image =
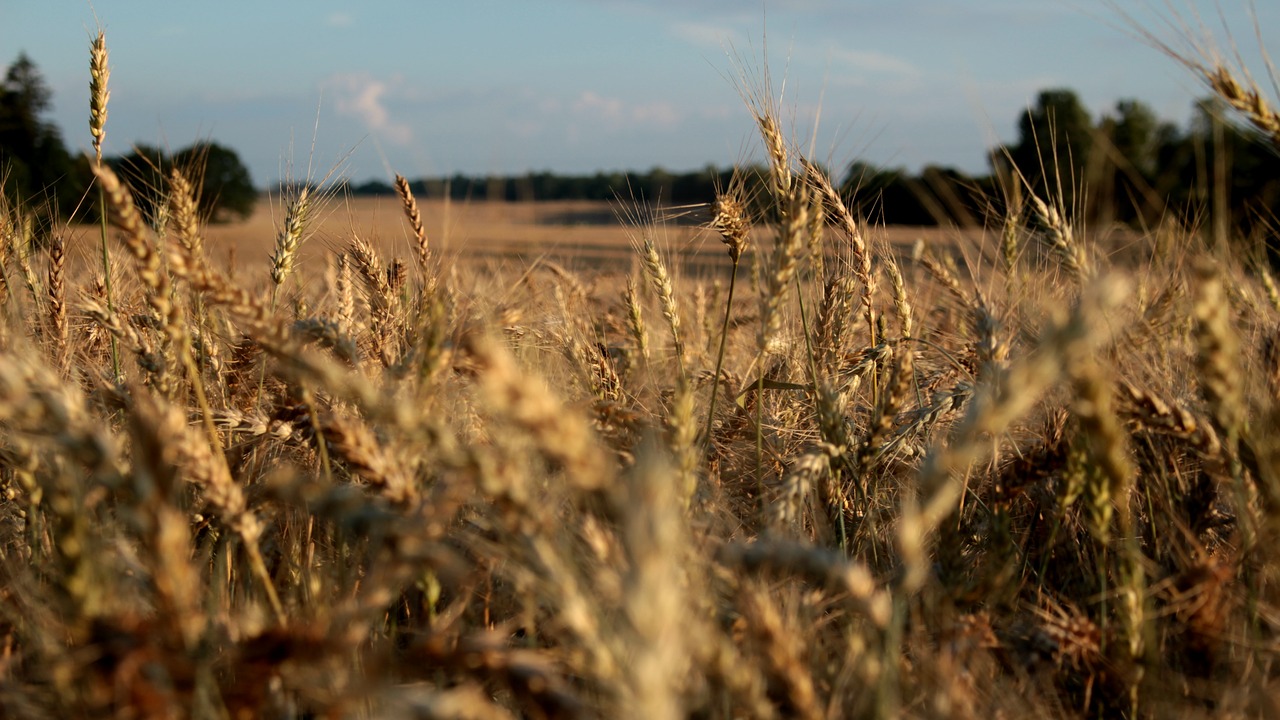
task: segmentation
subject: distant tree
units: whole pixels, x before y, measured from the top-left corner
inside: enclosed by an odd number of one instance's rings
[[[1098,134],[1100,141],[1106,144],[1097,193],[1101,205],[1100,210],[1111,219],[1128,223],[1141,220],[1145,223],[1154,222],[1162,211],[1160,197],[1154,193],[1162,131],[1161,122],[1150,108],[1137,100],[1123,100],[1117,103],[1114,113],[1104,116],[1099,125]]]
[[[150,223],[157,224],[157,210],[165,203],[170,163],[165,152],[160,148],[139,144],[128,155],[108,158],[105,162],[128,184],[136,204]]]
[[[864,160],[855,160],[849,165],[841,186],[842,192],[847,200],[852,197],[857,201],[856,195],[880,190],[892,181],[893,173]]]
[[[395,194],[395,188],[390,184],[381,180],[372,179],[362,183],[353,185],[349,188],[354,196],[389,196]],[[426,185],[420,181],[411,184],[411,190],[417,198],[424,198],[428,197]]]
[[[985,203],[979,190],[968,176],[955,168],[929,165],[923,168],[916,183],[919,199],[937,224],[953,224],[964,227],[978,224],[977,216],[985,211]]]
[[[1056,200],[1060,192],[1069,209],[1075,210],[1076,189],[1087,180],[1086,174],[1093,143],[1093,125],[1088,111],[1075,92],[1069,89],[1051,89],[1040,92],[1034,105],[1020,117],[1018,126],[1019,138],[1016,145],[1001,149],[991,155],[996,174],[1012,178],[1015,167],[1038,195],[1048,195]]]
[[[679,174],[674,179],[671,191],[671,200],[673,204],[684,205],[711,202],[715,197],[717,183],[720,173],[714,165],[707,165],[702,170]]]
[[[1243,127],[1227,120],[1226,109],[1217,99],[1205,99],[1195,103],[1192,119],[1185,131],[1171,124],[1160,124],[1155,131],[1155,169],[1152,181],[1153,193],[1160,201],[1163,212],[1191,226],[1213,231],[1213,236],[1225,232],[1228,242],[1255,258],[1267,254],[1274,265],[1280,267],[1280,250],[1270,238],[1280,223],[1280,156],[1268,139],[1250,127]]]
[[[214,142],[199,143],[179,151],[174,155],[173,162],[178,167],[187,169],[190,174],[202,180],[200,211],[212,221],[219,222],[235,218],[244,219],[252,213],[258,194],[247,168],[233,150]]]
[[[1154,174],[1155,169],[1157,143],[1160,121],[1152,109],[1138,100],[1120,100],[1116,106],[1115,116],[1110,127],[1110,139],[1113,146],[1130,165],[1145,177],[1149,177]]]
[[[1198,196],[1208,203],[1211,212],[1226,211],[1227,231],[1250,235],[1262,229],[1274,234],[1280,211],[1280,156],[1269,139],[1251,126],[1243,126],[1230,120],[1228,109],[1221,100],[1214,98],[1197,103],[1188,138],[1197,149],[1191,155],[1197,159],[1195,172],[1201,192]],[[1185,169],[1182,176],[1188,177],[1193,174]]]
[[[1185,132],[1174,123],[1162,123],[1156,131],[1155,170],[1153,177],[1153,188],[1156,195],[1164,205],[1181,209],[1189,196],[1189,192],[1196,182],[1196,149],[1191,134]]]
[[[0,85],[0,178],[4,179],[4,191],[10,200],[20,200],[43,224],[56,215],[64,215],[76,209],[87,182],[87,165],[75,162],[66,149],[56,127],[41,118],[51,107],[51,94],[33,61],[26,54],[20,54],[13,64],[9,66]]]
[[[641,190],[648,201],[655,204],[669,204],[673,203],[672,194],[675,180],[675,176],[663,168],[655,166],[646,174],[637,178],[642,183]]]
[[[903,169],[884,169],[865,161],[858,160],[851,163],[841,187],[842,193],[854,214],[876,222],[906,225],[935,225],[938,220],[921,199],[920,184]]]

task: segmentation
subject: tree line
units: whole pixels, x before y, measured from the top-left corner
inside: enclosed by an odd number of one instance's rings
[[[1041,91],[1033,104],[1018,120],[1018,141],[988,150],[988,174],[972,176],[954,168],[930,165],[915,173],[857,160],[843,171],[842,189],[864,217],[894,225],[980,224],[992,215],[1007,212],[1007,203],[1030,192],[1070,208],[1074,216],[1098,222],[1150,227],[1169,216],[1194,223],[1215,196],[1220,197],[1236,226],[1248,230],[1273,225],[1280,202],[1280,161],[1270,143],[1254,130],[1225,120],[1227,110],[1211,99],[1197,102],[1193,119],[1185,129],[1159,118],[1150,107],[1135,99],[1122,100],[1095,122],[1077,94],[1068,88]],[[710,165],[692,172],[674,173],[658,167],[645,172],[566,175],[545,171],[506,176],[454,176],[418,179],[410,184],[418,197],[508,201],[641,199],[675,205],[706,203],[730,183],[734,170]],[[388,182],[372,180],[349,188],[356,195],[394,195],[394,188]],[[747,186],[763,182],[768,171],[763,166],[746,169]]]
[[[1018,141],[988,150],[988,173],[974,176],[953,168],[930,165],[917,172],[856,161],[843,170],[842,188],[862,215],[873,221],[899,225],[978,224],[1008,211],[1006,205],[1029,192],[1064,203],[1076,218],[1151,227],[1167,216],[1195,222],[1212,205],[1228,213],[1234,225],[1247,231],[1274,226],[1280,201],[1280,158],[1256,131],[1224,120],[1225,110],[1211,99],[1198,102],[1187,128],[1163,120],[1139,100],[1122,100],[1095,121],[1076,93],[1068,88],[1041,91],[1033,105],[1018,118]],[[91,179],[88,158],[68,152],[56,127],[45,119],[52,97],[33,62],[23,54],[7,70],[0,88],[0,185],[8,202],[36,209],[44,218],[89,217],[94,204],[82,202]],[[710,166],[694,171],[601,172],[575,176],[544,171],[507,176],[460,175],[413,180],[411,187],[418,197],[513,201],[641,199],[675,205],[706,203],[731,182],[734,170]],[[213,142],[202,142],[172,153],[143,144],[107,161],[129,182],[145,211],[159,206],[168,170],[176,165],[202,181],[201,209],[213,221],[248,216],[258,195],[248,171],[233,150]],[[345,187],[353,195],[393,195],[394,189],[388,182],[373,180]],[[747,186],[764,181],[764,167],[746,169]]]
[[[46,119],[53,97],[33,61],[22,53],[6,71],[0,86],[0,190],[8,206],[25,208],[40,231],[69,216],[92,221],[97,204],[85,201],[93,177],[88,156],[71,154],[64,143],[59,129]],[[233,150],[212,141],[196,143],[173,152],[144,145],[136,146],[126,155],[103,158],[129,184],[143,212],[152,217],[161,206],[170,168],[182,168],[202,190],[198,206],[205,217],[215,221],[248,217],[259,194],[246,167]]]

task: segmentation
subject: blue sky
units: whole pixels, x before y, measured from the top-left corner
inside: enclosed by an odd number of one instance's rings
[[[388,178],[388,167],[411,177],[452,173],[510,173],[545,169],[566,172],[663,167],[679,171],[761,157],[734,80],[742,65],[729,56],[736,53],[756,74],[766,58],[796,138],[838,166],[856,158],[914,169],[931,162],[982,172],[986,147],[1014,139],[1017,116],[1040,88],[1075,87],[1096,117],[1124,97],[1141,98],[1165,118],[1184,123],[1201,86],[1183,69],[1135,37],[1105,0],[737,0],[456,0],[452,2],[280,0],[95,0],[0,0],[0,67],[24,51],[34,59],[54,92],[54,118],[70,147],[88,148],[88,46],[96,15],[106,29],[112,69],[106,152],[120,154],[137,142],[178,148],[209,137],[238,151],[261,186],[283,176],[322,175],[339,163],[351,179]],[[1249,61],[1258,47],[1247,1],[1220,0],[1222,14]],[[1114,2],[1166,38],[1175,36],[1152,19],[1169,11],[1141,0]],[[1194,8],[1215,31],[1221,26],[1214,2],[1174,1],[1188,20]],[[1280,3],[1268,0],[1253,9],[1264,29],[1280,28]],[[1280,52],[1280,33],[1264,31],[1263,42]]]

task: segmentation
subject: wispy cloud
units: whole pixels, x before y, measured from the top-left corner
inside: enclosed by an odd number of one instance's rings
[[[763,5],[749,3],[727,2],[723,0],[603,0],[608,4],[663,14],[679,12],[691,15],[729,17],[761,17]],[[776,0],[767,4],[769,12],[829,12],[842,10],[849,0]],[[590,0],[597,5],[602,0]]]
[[[687,21],[674,23],[668,30],[672,35],[695,46],[710,48],[722,48],[730,46],[740,46],[744,42],[742,34],[736,30],[725,25],[707,22]]]
[[[371,132],[392,143],[406,144],[412,140],[413,134],[409,125],[393,120],[384,99],[396,83],[377,79],[367,73],[334,74],[325,84],[336,95],[335,104],[338,113],[356,118]]]
[[[591,91],[582,91],[570,106],[571,115],[604,122],[616,129],[635,126],[644,126],[670,128],[679,122],[681,115],[673,103],[662,101],[642,103],[630,103],[615,97],[603,96]]]
[[[919,77],[920,72],[913,64],[901,58],[889,54],[871,50],[858,50],[843,48],[833,48],[828,52],[834,67],[843,70],[879,75],[893,75],[905,78]]]
[[[338,28],[343,28],[351,26],[354,22],[354,17],[349,13],[338,11],[330,14],[324,19],[327,26]]]

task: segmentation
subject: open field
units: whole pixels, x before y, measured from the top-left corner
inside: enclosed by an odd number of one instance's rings
[[[427,236],[435,251],[470,267],[496,264],[523,268],[539,260],[549,260],[572,270],[630,271],[637,261],[633,246],[641,233],[635,222],[626,217],[628,210],[617,203],[566,201],[535,203],[422,201],[420,207]],[[408,258],[416,251],[398,199],[392,197],[330,198],[309,225],[307,236],[298,251],[299,265],[322,263],[354,235],[364,238],[386,256]],[[213,225],[205,229],[208,254],[214,259],[231,263],[257,280],[267,280],[268,260],[281,229],[284,211],[278,197],[262,196],[251,217],[242,222]],[[648,207],[645,212],[659,217],[654,227],[664,254],[683,272],[722,274],[730,264],[718,237],[705,226],[711,215],[708,207],[670,209]],[[993,241],[980,229],[889,227],[868,230],[878,243],[898,254],[908,254],[918,239],[936,247],[954,247],[959,244],[992,252]],[[68,252],[74,264],[100,262],[96,225],[72,227],[67,233]],[[753,236],[763,243],[772,242],[767,230],[756,230]]]
[[[725,277],[731,264],[718,235],[706,226],[712,214],[709,206],[673,209],[645,206],[646,223],[637,223],[631,208],[615,203],[568,201],[537,203],[421,201],[420,206],[426,233],[433,250],[456,266],[518,274],[543,261],[571,270],[616,277],[638,269],[640,261],[634,249],[643,235],[651,235],[676,274],[713,282]],[[415,252],[414,241],[397,198],[328,198],[310,224],[297,253],[297,266],[321,273],[352,237],[362,237],[386,257],[408,260]],[[206,253],[251,287],[268,282],[270,258],[283,223],[284,208],[278,197],[263,196],[250,219],[205,227]],[[999,240],[994,231],[981,228],[903,227],[868,226],[865,234],[878,250],[906,258],[920,241],[941,253],[967,257],[976,272],[993,262]],[[69,267],[77,271],[101,261],[97,225],[78,225],[65,230]],[[1136,259],[1130,250],[1143,244],[1140,237],[1125,228],[1111,228],[1089,238],[1104,259],[1130,264]],[[758,227],[751,232],[753,247],[770,247],[775,231]],[[827,234],[833,238],[839,233],[830,227]]]

